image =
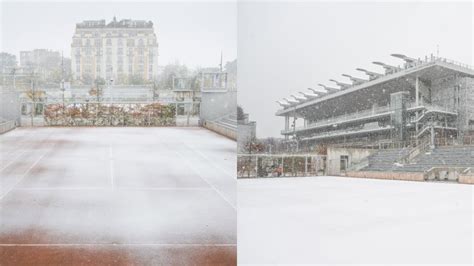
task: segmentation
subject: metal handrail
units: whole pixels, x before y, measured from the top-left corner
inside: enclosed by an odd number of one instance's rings
[[[429,146],[430,142],[428,139],[425,139],[419,144],[412,148],[406,155],[401,158],[400,158],[399,162],[404,163],[409,163],[417,156],[423,152],[426,151]]]

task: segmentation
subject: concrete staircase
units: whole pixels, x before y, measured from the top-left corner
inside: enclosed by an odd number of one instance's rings
[[[435,167],[474,167],[474,146],[447,146],[445,147],[439,147],[427,152],[419,154],[411,163],[403,165],[397,164],[398,159],[409,151],[409,149],[404,149],[382,150],[374,154],[369,157],[369,166],[361,170],[364,171],[390,171],[413,172],[423,172]]]
[[[413,162],[403,167],[402,171],[424,171],[428,170],[433,167],[474,167],[474,146],[448,146],[444,147],[440,147],[436,148],[431,151],[424,153],[420,154]]]
[[[369,160],[368,166],[361,170],[365,171],[391,171],[395,169],[398,161],[402,158],[407,155],[410,150],[409,148],[403,148],[401,149],[388,149],[380,150],[373,154],[368,157],[368,162]]]
[[[230,115],[223,117],[220,118],[213,121],[205,121],[203,124],[204,127],[210,130],[230,138],[234,140],[237,140],[237,118],[236,114],[230,114]]]
[[[236,114],[232,114],[228,116],[227,116],[215,121],[214,122],[219,125],[226,128],[237,131],[237,118]]]

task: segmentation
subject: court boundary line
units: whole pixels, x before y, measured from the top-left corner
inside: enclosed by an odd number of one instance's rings
[[[181,153],[180,152],[173,149],[172,151],[177,154],[178,154],[179,157],[181,157],[185,164],[191,169],[206,183],[226,202],[228,204],[236,211],[237,211],[237,207],[232,204],[229,199],[226,198],[225,195],[223,195],[221,191],[220,191],[211,183],[205,178],[201,175],[200,171],[199,171],[186,160],[185,161],[185,156]]]
[[[184,144],[186,148],[196,153],[209,162],[214,166],[223,172],[228,176],[232,178],[236,178],[237,176],[237,167],[234,169],[236,169],[234,174],[230,174],[232,173],[226,170],[221,166],[217,164],[211,159],[206,155],[194,147],[187,144]],[[236,151],[237,153],[237,149],[236,147]]]
[[[22,136],[20,137],[25,138],[20,141],[20,147],[18,147],[19,150],[24,149],[23,151],[20,151],[18,155],[13,159],[1,168],[0,171],[1,172],[8,168],[11,164],[15,163],[20,157],[28,151],[29,151],[26,146],[27,146],[27,141],[28,141],[30,136],[35,134],[33,133],[35,132],[28,132],[26,135],[28,136]],[[10,152],[4,156],[9,157],[12,153],[16,153],[14,151],[12,152]],[[46,136],[43,140],[47,139],[51,136],[51,132],[48,136]]]
[[[176,244],[170,243],[56,243],[46,244],[48,243],[40,244],[42,243],[24,244],[14,243],[10,244],[4,243],[6,244],[0,244],[0,246],[5,247],[11,246],[14,247],[42,247],[59,246],[57,247],[64,246],[205,246],[214,247],[212,246],[219,247],[236,247],[238,244],[216,243],[218,244],[194,243],[174,243]]]
[[[184,191],[197,190],[195,191],[204,190],[212,190],[212,188],[210,187],[181,187],[183,188],[175,187],[135,187],[137,188],[131,187],[116,187],[113,189],[118,190],[141,190],[145,191],[149,190],[153,191],[154,190],[171,191],[175,190],[178,191],[182,190]],[[109,187],[18,187],[14,189],[17,190],[32,191],[39,190],[37,191],[45,190],[43,191],[52,190],[110,190],[113,188]]]
[[[115,188],[114,179],[114,163],[112,149],[112,144],[109,144],[109,162],[110,180],[112,188]]]
[[[47,150],[32,164],[31,165],[16,182],[5,192],[1,195],[0,196],[0,201],[4,199],[10,192],[14,190],[17,185],[22,181],[24,180],[24,179],[35,166],[50,152],[52,151],[56,144],[55,142],[51,147]],[[45,140],[49,139],[52,134],[51,132],[44,140]]]

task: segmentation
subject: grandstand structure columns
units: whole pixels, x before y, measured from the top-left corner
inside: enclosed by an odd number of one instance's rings
[[[419,106],[419,76],[417,75],[415,79],[415,105],[418,106]],[[415,124],[415,135],[418,135],[418,124],[419,126],[418,120],[420,116],[420,112],[418,110],[415,114],[416,121]]]
[[[289,129],[289,117],[287,114],[285,117],[285,131],[288,131]],[[289,136],[287,135],[285,135],[285,139],[288,139]]]
[[[418,106],[419,106],[419,76],[417,75],[415,79],[415,105]]]
[[[432,149],[433,148],[435,147],[435,133],[434,126],[432,123],[430,131],[431,137],[430,141]]]

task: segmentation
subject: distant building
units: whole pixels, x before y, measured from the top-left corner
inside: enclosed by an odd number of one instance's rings
[[[3,52],[1,53],[0,54],[0,73],[3,74],[7,74],[11,72],[13,68],[15,68],[17,65],[16,56],[8,53]]]
[[[46,49],[36,49],[29,51],[20,51],[20,62],[21,72],[26,73],[35,73],[40,79],[47,80],[54,79],[52,76],[55,74],[59,75],[61,72],[62,57],[60,51],[54,51]]]
[[[108,81],[118,84],[128,83],[132,80],[138,79],[148,81],[156,79],[158,75],[158,47],[157,38],[151,21],[125,19],[117,21],[115,17],[110,23],[106,24],[105,20],[84,21],[76,24],[76,29],[72,39],[71,52],[71,67],[73,78],[88,83],[98,78],[102,78]]]
[[[44,49],[37,49],[30,51],[20,51],[20,66],[24,68],[30,68],[34,67],[37,68],[54,68],[61,64],[61,56],[60,52]]]

